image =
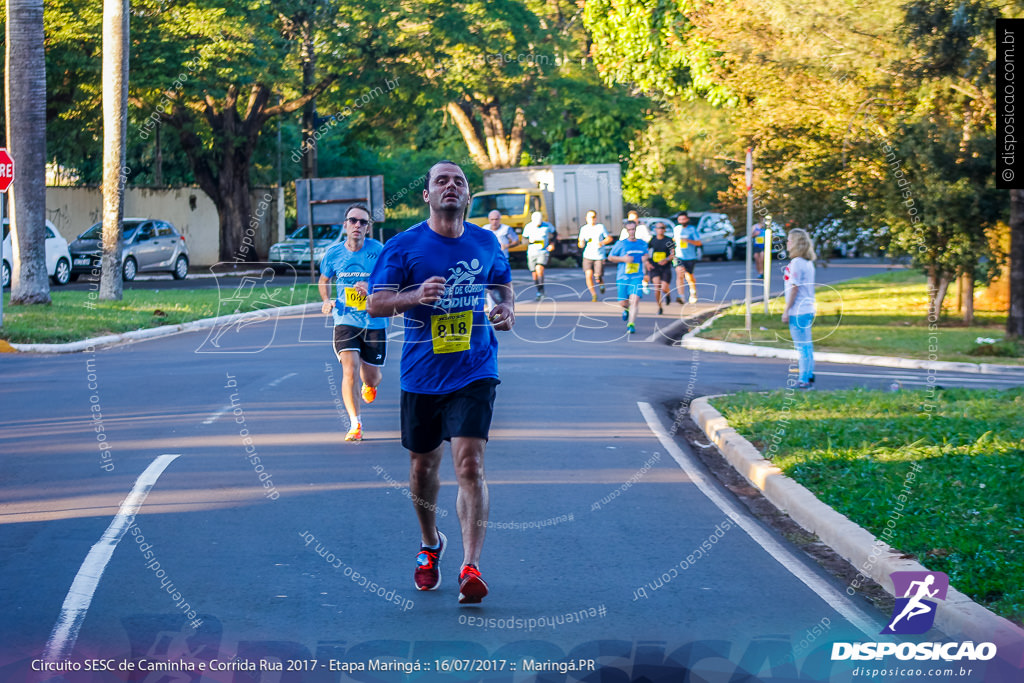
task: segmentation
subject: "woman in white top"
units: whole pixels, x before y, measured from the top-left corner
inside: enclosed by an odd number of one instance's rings
[[[782,322],[788,322],[798,355],[799,378],[796,387],[804,389],[810,389],[814,380],[814,360],[811,328],[815,314],[815,270],[814,263],[816,256],[813,243],[807,232],[801,229],[795,229],[788,232],[787,251],[793,258],[784,270],[785,297],[785,306],[782,316]]]

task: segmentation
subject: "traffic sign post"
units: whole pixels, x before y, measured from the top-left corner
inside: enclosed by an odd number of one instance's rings
[[[0,148],[0,194],[5,194],[13,182],[14,178],[14,162],[6,148]],[[3,324],[3,299],[2,292],[0,292],[0,328]],[[0,226],[3,226],[3,206],[5,197],[0,197]],[[4,260],[4,255],[3,240],[0,240],[0,268]],[[13,262],[9,272],[11,285],[13,285]]]

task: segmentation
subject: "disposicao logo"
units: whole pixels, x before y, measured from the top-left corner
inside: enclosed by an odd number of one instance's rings
[[[933,626],[938,605],[937,600],[945,600],[948,592],[949,580],[946,574],[939,572],[926,572],[905,571],[891,573],[896,598],[891,620],[880,634],[917,635],[925,633]],[[994,643],[986,642],[976,644],[971,641],[961,642],[924,642],[920,643],[902,642],[833,643],[831,657],[832,661],[881,659],[887,656],[894,656],[900,660],[936,661],[979,660],[983,661],[992,659],[998,652]]]
[[[933,625],[937,608],[936,599],[945,601],[950,581],[945,573],[935,572],[901,571],[890,574],[893,583],[896,598],[891,621],[880,633],[885,634],[917,635],[926,633]]]

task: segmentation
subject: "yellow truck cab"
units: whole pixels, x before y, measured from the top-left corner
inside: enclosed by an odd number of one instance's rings
[[[525,226],[530,220],[533,212],[540,211],[544,216],[544,220],[548,220],[548,202],[544,191],[527,189],[511,189],[507,190],[477,192],[473,195],[468,214],[467,221],[480,226],[487,226],[490,211],[497,210],[502,214],[502,222],[513,228],[520,237]],[[515,246],[510,248],[509,252],[525,252],[526,244],[521,241]]]
[[[597,213],[597,221],[605,225],[609,232],[617,232],[622,220],[621,168],[617,163],[606,164],[548,165],[484,170],[483,175],[483,190],[473,195],[467,221],[482,226],[487,223],[487,215],[496,208],[502,215],[502,222],[512,227],[520,236],[532,213],[539,211],[547,222],[554,226],[556,233],[554,257],[579,258],[578,236],[580,227],[585,221],[587,211],[592,210]],[[521,242],[511,252],[524,252],[527,246]]]

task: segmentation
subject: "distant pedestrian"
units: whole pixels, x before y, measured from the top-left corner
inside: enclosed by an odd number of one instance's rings
[[[684,304],[687,300],[684,296],[684,281],[689,287],[689,303],[697,303],[697,297],[696,282],[694,272],[699,255],[697,247],[703,246],[695,227],[690,222],[688,215],[684,212],[680,212],[676,217],[677,223],[673,229],[673,237],[675,244],[675,255],[673,263],[675,267],[677,296],[676,301],[680,304]]]
[[[520,237],[512,227],[501,222],[502,214],[497,210],[492,210],[488,216],[488,223],[485,227],[489,229],[494,233],[505,256],[508,257],[510,247],[517,246],[520,242]]]
[[[789,232],[787,240],[787,250],[792,259],[784,271],[785,297],[785,307],[781,318],[784,323],[788,322],[798,356],[799,377],[796,386],[803,389],[810,389],[814,380],[814,364],[812,334],[811,330],[815,313],[815,270],[814,263],[816,256],[813,243],[807,232],[802,229],[794,229]]]
[[[580,227],[578,241],[579,248],[583,250],[582,257],[582,263],[586,283],[593,302],[597,302],[597,293],[595,289],[595,282],[600,288],[601,293],[605,293],[604,276],[605,255],[604,246],[611,244],[614,240],[608,233],[604,225],[596,222],[597,213],[591,209],[586,215],[586,224]]]
[[[632,221],[636,226],[636,238],[648,243],[652,236],[650,231],[646,224],[639,219],[638,212],[634,210],[630,210],[627,214],[627,218],[624,224]],[[626,229],[624,226],[620,233],[619,239],[624,240],[627,236]]]
[[[631,334],[635,333],[635,322],[642,290],[644,274],[648,264],[648,246],[646,242],[636,239],[637,224],[633,221],[626,221],[627,238],[619,241],[613,247],[608,260],[618,264],[616,281],[617,285],[617,298],[623,308],[622,319],[627,322],[627,333]]]
[[[752,235],[752,255],[758,278],[763,278],[764,272],[764,263],[765,239],[766,229],[763,222],[759,222],[753,226]]]
[[[524,227],[522,236],[528,245],[527,249],[528,265],[537,289],[536,300],[541,300],[544,294],[544,272],[549,260],[551,252],[555,250],[555,227],[543,219],[543,214],[538,211],[531,214],[531,222]]]

